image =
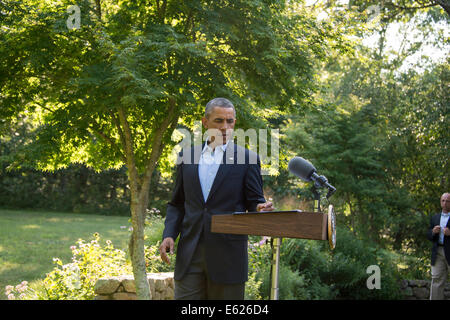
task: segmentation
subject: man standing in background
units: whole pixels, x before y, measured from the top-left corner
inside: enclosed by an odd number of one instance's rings
[[[433,242],[431,261],[431,267],[432,281],[430,289],[430,300],[444,300],[444,290],[450,268],[449,269],[450,261],[450,226],[449,222],[450,202],[450,193],[445,193],[441,196],[440,203],[441,201],[442,212],[433,216],[430,221],[430,225],[427,236],[429,240]]]

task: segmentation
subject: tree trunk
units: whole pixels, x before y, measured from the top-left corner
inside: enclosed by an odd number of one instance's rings
[[[145,218],[147,203],[140,198],[138,194],[132,193],[131,198],[132,232],[129,244],[129,250],[132,262],[133,275],[135,280],[136,292],[138,299],[143,300],[149,300],[152,298],[147,278],[146,269],[144,236]]]
[[[151,147],[151,152],[145,167],[145,172],[140,178],[136,164],[133,145],[133,139],[125,111],[123,108],[118,108],[119,121],[113,115],[113,119],[116,123],[121,141],[124,148],[125,159],[127,168],[128,179],[130,183],[131,199],[131,208],[132,232],[129,244],[129,248],[136,288],[136,293],[139,300],[151,300],[151,294],[147,278],[146,269],[144,235],[146,210],[149,202],[149,191],[152,174],[163,149],[162,141],[168,128],[169,130],[168,134],[171,134],[177,124],[178,118],[176,111],[175,99],[169,97],[169,107],[167,116],[155,131]]]
[[[118,111],[121,127],[118,126],[122,142],[124,147],[128,178],[130,183],[131,199],[131,208],[132,232],[129,245],[129,251],[132,263],[133,273],[135,282],[137,298],[141,300],[151,300],[151,295],[146,273],[144,234],[145,223],[144,225],[145,211],[148,202],[140,196],[141,185],[134,155],[133,141],[130,129],[125,112],[123,108],[119,108]]]

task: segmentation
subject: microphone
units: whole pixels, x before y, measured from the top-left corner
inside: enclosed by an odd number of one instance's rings
[[[321,176],[316,173],[317,171],[315,167],[307,160],[301,157],[293,157],[289,162],[288,167],[289,171],[298,177],[307,182],[312,181],[319,187],[327,187],[329,190],[327,196],[328,199],[337,189],[330,184],[329,185],[327,178],[323,175]]]

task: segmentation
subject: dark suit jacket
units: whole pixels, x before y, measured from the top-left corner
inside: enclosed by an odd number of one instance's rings
[[[437,225],[440,225],[440,221],[441,215],[440,213],[431,217],[430,221],[430,225],[427,234],[427,238],[431,241],[433,242],[431,260],[431,265],[434,265],[436,260],[439,237],[439,234],[432,235],[432,231],[433,227]],[[450,264],[450,237],[448,236],[444,236],[444,250],[446,259],[449,264]],[[450,219],[449,219],[447,224],[447,228],[450,228]]]
[[[202,232],[205,245],[205,259],[209,277],[213,282],[227,284],[242,283],[248,280],[248,270],[247,235],[211,233],[211,219],[212,215],[228,214],[238,211],[255,211],[258,203],[264,203],[263,184],[260,169],[259,157],[253,152],[239,146],[230,141],[224,154],[224,159],[218,170],[209,195],[205,203],[200,183],[198,167],[202,146],[196,146],[181,152],[176,174],[176,181],[172,199],[168,204],[163,238],[171,237],[175,240],[180,235],[177,252],[174,278],[179,281],[186,273]]]

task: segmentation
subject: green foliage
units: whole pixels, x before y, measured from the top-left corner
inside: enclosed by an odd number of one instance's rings
[[[315,282],[308,279],[306,275],[294,269],[281,262],[279,272],[279,300],[310,300],[329,299],[330,296],[326,289],[325,285],[319,282]],[[270,268],[265,268],[261,276],[263,280],[261,287],[261,292],[264,293],[264,298],[268,299],[270,296],[271,285]]]
[[[28,282],[26,281],[22,281],[21,283],[15,286],[9,285],[5,287],[5,294],[8,298],[10,300],[14,300],[18,299],[22,300],[26,300],[28,296],[30,296],[34,294],[34,290],[33,292],[32,289],[28,287]]]
[[[55,259],[56,266],[54,270],[48,274],[44,281],[44,286],[49,300],[63,300],[67,299],[82,300],[92,299],[94,296],[94,287],[95,283],[99,278],[131,273],[131,266],[126,264],[126,254],[121,250],[115,249],[110,241],[106,242],[106,247],[102,248],[99,243],[100,238],[98,234],[94,234],[94,239],[88,243],[82,240],[78,240],[77,246],[72,247],[73,256],[72,263],[64,265],[61,260]]]
[[[21,145],[14,155],[16,166],[32,165],[40,169],[53,170],[77,162],[99,170],[107,168],[118,168],[130,157],[124,144],[125,133],[124,120],[128,123],[133,141],[134,162],[140,175],[144,174],[153,151],[158,154],[152,164],[163,154],[158,150],[160,142],[169,150],[173,145],[170,136],[180,118],[188,126],[201,116],[202,106],[214,96],[227,96],[239,106],[238,113],[245,126],[250,122],[262,128],[265,124],[254,117],[263,109],[298,111],[308,97],[313,84],[311,75],[314,61],[323,57],[328,47],[339,46],[345,43],[337,30],[329,29],[325,33],[312,17],[301,15],[286,1],[234,1],[232,6],[226,1],[170,1],[163,5],[105,1],[94,4],[89,1],[79,2],[82,20],[80,29],[68,30],[66,24],[70,1],[42,4],[30,0],[21,2],[3,1],[2,5],[10,12],[1,31],[2,48],[14,48],[14,50],[2,50],[0,56],[2,98],[0,102],[2,118],[10,120],[28,111],[37,119],[33,127],[35,138]],[[124,111],[126,119],[119,120],[119,111]]]
[[[65,263],[71,262],[72,254],[70,247],[76,244],[78,238],[91,239],[92,235],[97,232],[102,235],[102,242],[103,246],[106,238],[111,240],[116,248],[121,249],[126,248],[130,236],[129,225],[129,218],[120,216],[107,216],[91,214],[41,211],[7,210],[0,209],[0,241],[1,245],[0,264],[0,288],[3,289],[6,285],[19,283],[25,280],[29,282],[29,286],[33,288],[38,279],[43,279],[48,272],[54,268],[52,257],[57,257]],[[0,289],[0,300],[6,298]],[[147,232],[150,237],[151,232]]]
[[[399,0],[383,1],[383,2],[371,0],[349,0],[349,7],[352,7],[360,11],[364,10],[372,6],[378,6],[379,8],[378,14],[381,14],[378,18],[381,22],[388,23],[396,21],[407,21],[411,19],[419,13],[425,13],[427,18],[431,21],[447,20],[450,15],[450,4],[445,1],[441,1],[425,0],[421,1],[407,0]]]
[[[398,282],[400,275],[396,266],[398,258],[381,249],[374,249],[373,245],[358,239],[348,230],[338,228],[339,241],[335,250],[331,252],[327,247],[327,243],[314,241],[294,239],[284,239],[282,244],[279,285],[279,298],[283,300],[365,299],[399,299],[399,289]],[[105,246],[100,246],[100,236],[94,233],[94,239],[89,242],[80,239],[72,249],[72,263],[65,264],[58,258],[54,259],[55,267],[38,286],[30,288],[26,282],[15,286],[7,286],[6,291],[7,298],[24,300],[31,299],[67,299],[88,300],[94,297],[93,289],[96,281],[102,277],[118,276],[131,273],[131,266],[124,251],[115,249],[111,242],[107,241]],[[268,299],[270,295],[271,278],[271,249],[269,244],[262,241],[257,237],[251,237],[249,247],[249,280],[246,284],[245,298],[252,300]],[[170,266],[163,263],[159,256],[159,241],[146,247],[147,272],[169,272],[173,270],[176,255],[170,256],[172,262]],[[369,274],[365,272],[369,265],[378,265],[381,270],[381,289],[368,290],[366,283]]]
[[[256,279],[257,275],[256,273],[251,273],[248,278],[248,280],[245,285],[245,292],[244,299],[247,300],[261,300],[262,298],[260,293],[260,289],[262,282],[262,280],[258,280]]]
[[[400,299],[399,286],[399,280],[412,275],[400,272],[398,265],[403,258],[378,247],[374,244],[358,238],[346,228],[339,227],[337,231],[338,240],[336,248],[332,251],[328,248],[328,243],[301,239],[283,239],[281,247],[279,279],[279,299],[284,300],[296,299],[303,300],[356,299]],[[269,299],[271,286],[271,266],[272,252],[269,244],[255,243],[249,245],[249,282],[247,286],[247,297],[258,299]],[[367,273],[367,268],[373,265],[379,266],[381,273],[380,277],[381,289],[368,289],[367,280],[372,273]],[[256,241],[252,237],[251,242]]]
[[[145,242],[150,244],[145,247],[145,251],[146,271],[150,273],[165,272],[173,272],[176,258],[176,250],[173,255],[168,255],[171,264],[169,266],[161,260],[159,250],[159,246],[160,246],[164,228],[164,219],[160,216],[160,212],[157,208],[153,208],[147,211],[145,222],[146,234],[145,238]],[[179,243],[177,239],[176,244]]]
[[[260,237],[250,236],[249,239],[248,249],[249,269],[248,282],[246,283],[245,294],[245,298],[252,300],[267,299],[268,293],[262,287],[269,281],[265,275],[267,271],[267,266],[270,266],[271,262],[271,253],[270,246],[266,243],[267,237]]]
[[[307,297],[311,299],[394,299],[399,298],[398,282],[400,278],[395,259],[387,254],[387,251],[378,248],[372,243],[356,238],[350,231],[343,228],[337,228],[338,241],[336,247],[332,252],[327,248],[328,244],[296,239],[287,239],[282,247],[282,257],[283,261],[305,278],[308,285],[303,289]],[[370,274],[366,273],[367,268],[372,265],[378,265],[381,271],[381,289],[368,290],[366,282]]]
[[[327,67],[328,77],[324,79],[321,91],[317,93],[318,107],[302,117],[293,117],[287,120],[283,138],[293,155],[300,155],[312,162],[320,172],[326,176],[338,190],[331,200],[338,214],[338,222],[352,229],[359,237],[375,242],[383,248],[423,257],[429,255],[429,243],[425,236],[425,230],[431,214],[440,210],[438,200],[441,194],[449,189],[449,178],[441,173],[448,172],[449,154],[447,146],[450,136],[446,129],[449,96],[444,84],[449,80],[449,61],[433,65],[422,73],[412,70],[402,73],[393,71],[401,65],[387,60],[387,56],[375,54],[374,50],[359,48],[360,57],[340,56]],[[278,184],[289,183],[302,199],[312,199],[311,193],[301,183],[299,193],[296,181],[291,174]],[[399,59],[406,58],[399,53]]]
[[[106,245],[102,246],[100,243],[100,235],[96,233],[91,241],[87,242],[81,239],[77,240],[77,245],[71,247],[72,253],[72,262],[65,264],[58,258],[53,259],[55,266],[52,271],[47,274],[45,278],[32,288],[25,281],[15,286],[8,285],[5,289],[5,295],[11,300],[91,300],[95,297],[94,288],[96,281],[101,278],[132,274],[132,268],[130,262],[127,257],[127,252],[114,247],[111,241],[106,240]],[[148,273],[161,272],[172,272],[176,255],[171,256],[172,265],[169,266],[162,262],[159,256],[159,241],[157,243],[147,246],[145,250],[146,268]]]
[[[28,289],[20,296],[14,298],[19,298],[25,300],[31,299],[36,300],[90,300],[94,298],[94,285],[99,278],[106,277],[117,276],[131,273],[131,265],[126,262],[126,253],[120,249],[115,249],[111,241],[107,240],[105,246],[100,246],[100,236],[96,233],[93,237],[94,239],[89,242],[79,239],[76,246],[72,246],[72,263],[65,264],[58,258],[53,259],[55,266],[53,270],[47,274],[42,283],[43,288],[39,290]],[[10,291],[9,294],[15,294]]]
[[[294,266],[289,264],[289,258],[285,256],[285,252],[298,253],[296,250],[291,248],[291,241],[284,239],[282,245],[282,254],[280,258],[279,285],[279,299],[284,300],[294,300],[329,299],[332,297],[332,293],[328,285],[315,278],[303,270],[299,270]],[[246,296],[252,299],[270,299],[271,279],[272,252],[270,244],[265,244],[261,241],[249,245],[249,281],[246,286]],[[316,261],[321,258],[321,253],[316,252],[317,255],[310,261]],[[254,241],[254,238],[249,241]]]
[[[395,299],[400,297],[398,283],[401,278],[397,266],[397,260],[390,255],[388,251],[380,248],[373,243],[367,242],[357,238],[347,229],[343,228],[339,228],[336,233],[339,233],[339,244],[329,257],[329,261],[327,271],[323,276],[324,282],[331,284],[336,291],[339,298],[348,299]],[[381,289],[368,289],[366,282],[370,274],[365,270],[372,265],[379,266],[381,273],[380,277]]]
[[[110,239],[114,245],[114,249],[122,249],[111,260],[110,265],[120,264],[118,272],[131,270],[127,243],[130,236],[129,221],[126,217],[106,216],[87,214],[61,213],[48,212],[12,211],[0,210],[0,240],[4,253],[0,257],[0,271],[3,276],[0,280],[1,289],[10,284],[15,285],[26,280],[28,289],[36,291],[33,296],[45,298],[47,297],[43,280],[49,272],[62,268],[51,261],[54,256],[65,265],[81,259],[74,254],[73,249],[78,247],[79,238],[92,240],[91,236],[95,231],[102,235],[98,242],[100,248],[95,248],[90,254],[92,258],[82,260],[95,264],[95,257],[104,256],[109,252],[112,257],[115,253],[109,249],[105,239]],[[146,258],[147,272],[154,272],[173,271],[175,259],[173,255],[171,266],[167,266],[162,263],[159,257],[158,247],[165,221],[158,214],[158,210],[154,208],[149,211],[145,233],[146,237],[145,243]],[[66,269],[64,274],[67,278],[73,276],[70,269]],[[90,241],[84,241],[86,250],[92,246]],[[22,292],[13,292],[17,298]],[[0,299],[6,299],[1,291]],[[57,271],[62,274],[61,270]],[[68,248],[72,246],[72,250]]]
[[[147,246],[145,249],[146,268],[147,272],[151,273],[168,272],[173,272],[176,258],[176,253],[172,255],[168,255],[171,262],[169,266],[161,260],[159,251],[160,241],[159,241],[154,244]]]
[[[17,119],[4,128],[4,135],[0,134],[0,207],[20,209],[40,209],[64,212],[89,213],[112,215],[129,215],[130,191],[127,174],[125,165],[118,169],[111,169],[98,172],[82,164],[72,164],[67,167],[52,172],[46,171],[42,172],[33,168],[24,167],[20,169],[13,170],[13,154],[22,145],[33,138],[31,124],[23,119]],[[164,214],[166,204],[170,196],[169,190],[173,181],[169,178],[165,180],[157,169],[152,176],[152,182],[149,192],[151,196],[149,206],[161,208]]]
[[[82,165],[72,165],[67,168],[52,172],[42,172],[32,169],[23,169],[15,171],[3,171],[0,175],[0,206],[4,208],[29,209],[42,209],[63,212],[88,213],[111,215],[129,215],[129,190],[127,186],[125,168],[118,170],[110,170],[100,173],[96,173]]]

